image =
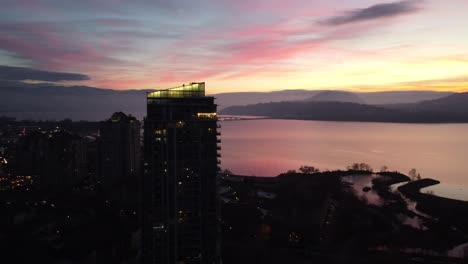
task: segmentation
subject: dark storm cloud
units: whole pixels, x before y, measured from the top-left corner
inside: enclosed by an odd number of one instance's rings
[[[354,10],[346,12],[344,14],[329,18],[320,22],[321,24],[330,25],[334,26],[368,20],[372,20],[377,19],[391,17],[414,12],[419,9],[416,5],[416,1],[410,1],[403,1],[391,3],[386,3],[373,5],[367,8],[359,9]]]
[[[79,81],[90,80],[89,76],[75,73],[55,72],[37,70],[29,68],[20,67],[2,66],[0,64],[0,80],[22,81],[26,80],[43,81],[55,82],[56,81]]]

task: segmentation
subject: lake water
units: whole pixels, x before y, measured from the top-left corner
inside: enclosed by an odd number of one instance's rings
[[[431,178],[441,181],[442,184],[422,190],[432,190],[437,195],[459,199],[468,200],[468,124],[405,124],[383,123],[341,122],[330,122],[264,119],[259,120],[225,121],[221,123],[222,168],[231,170],[236,174],[262,176],[274,176],[291,169],[297,169],[302,165],[312,165],[324,170],[344,169],[349,165],[356,162],[362,162],[370,164],[376,170],[380,170],[381,166],[388,166],[389,170],[396,170],[406,174],[413,167],[425,178]]]

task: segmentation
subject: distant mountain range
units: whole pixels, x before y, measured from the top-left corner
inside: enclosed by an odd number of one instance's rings
[[[0,115],[10,116],[22,119],[49,120],[51,119],[60,120],[67,118],[75,120],[90,120],[94,121],[103,120],[110,117],[112,113],[120,111],[134,115],[141,118],[146,111],[146,94],[147,90],[135,90],[121,91],[104,89],[82,86],[58,86],[47,84],[28,84],[17,82],[12,82],[0,81]]]
[[[376,105],[411,103],[415,103],[423,101],[438,99],[454,93],[448,92],[422,91],[399,91],[377,92],[350,92],[331,90],[287,90],[283,91],[263,92],[244,92],[230,93],[214,94],[221,109],[231,106],[273,102],[292,101],[326,101],[349,102]]]
[[[399,109],[414,112],[423,111],[427,111],[441,113],[453,114],[464,115],[468,115],[468,93],[457,93],[459,94],[454,94],[435,100],[431,100],[425,101],[415,104],[402,104],[386,105],[387,108]]]
[[[366,103],[364,99],[363,99],[357,94],[351,92],[339,91],[322,91],[324,92],[320,92],[312,97],[305,100],[305,101],[314,102],[346,102],[353,103],[364,104]]]
[[[409,104],[373,105],[369,105],[349,102],[329,101],[298,101],[267,103],[256,104],[244,106],[232,106],[224,109],[219,113],[229,115],[238,115],[265,116],[273,118],[286,119],[316,120],[339,121],[391,122],[424,123],[431,123],[468,122],[468,93],[461,93],[450,95],[442,98]]]
[[[83,86],[59,86],[47,83],[34,84],[15,81],[0,81],[0,116],[10,116],[22,119],[48,120],[53,119],[58,120],[69,118],[76,120],[102,120],[108,118],[113,112],[120,111],[134,115],[141,119],[146,114],[146,93],[151,90],[129,90],[121,91]],[[294,101],[296,105],[304,105],[323,102],[341,102],[374,105],[381,105],[387,111],[407,111],[420,109],[413,104],[423,101],[443,98],[453,94],[448,92],[416,91],[377,92],[367,93],[355,93],[340,91],[285,90],[270,92],[245,92],[213,94],[220,110],[227,108],[223,113],[234,113],[237,108],[229,108],[233,106],[286,101],[290,102]],[[246,110],[242,112],[251,112]]]

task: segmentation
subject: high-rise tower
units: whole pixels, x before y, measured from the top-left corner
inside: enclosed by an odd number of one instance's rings
[[[140,123],[135,117],[119,112],[115,112],[108,120],[100,122],[100,136],[98,140],[98,160],[97,169],[98,179],[101,183],[105,191],[112,199],[125,200],[132,200],[136,197],[129,195],[134,193],[139,184],[141,163]]]
[[[144,219],[143,240],[144,245],[143,254],[145,263],[220,263],[218,200],[216,182],[216,176],[218,171],[217,136],[217,115],[213,97],[205,97],[205,83],[192,83],[188,85],[147,93],[147,116],[144,122],[144,187],[143,210]]]

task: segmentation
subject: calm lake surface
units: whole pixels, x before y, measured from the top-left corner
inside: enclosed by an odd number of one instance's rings
[[[458,199],[468,200],[468,124],[405,124],[383,123],[339,122],[305,121],[264,119],[259,120],[225,121],[221,123],[222,168],[231,170],[236,174],[262,176],[274,176],[291,169],[297,169],[302,165],[312,165],[324,170],[344,169],[349,165],[356,162],[362,162],[370,164],[375,170],[379,170],[384,165],[388,166],[389,170],[396,170],[406,174],[411,168],[416,168],[422,177],[440,180],[442,184],[424,189],[423,191],[432,190],[436,195]]]

